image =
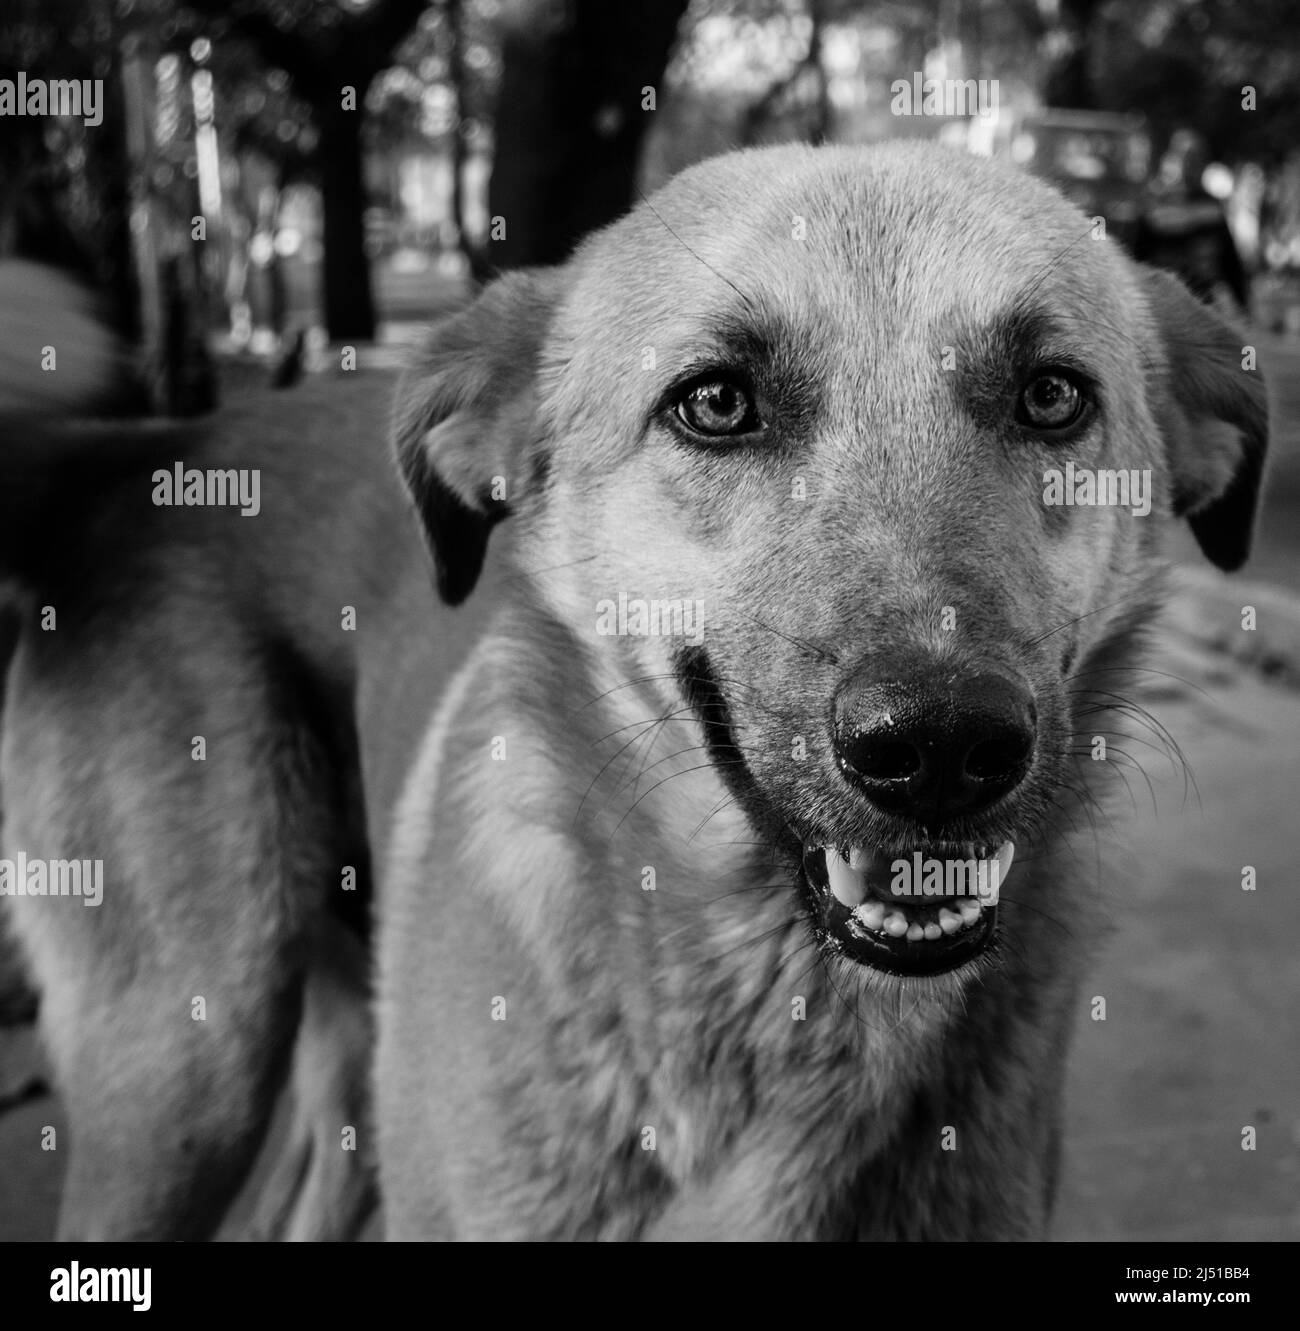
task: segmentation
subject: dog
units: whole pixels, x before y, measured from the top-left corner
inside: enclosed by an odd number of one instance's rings
[[[25,610],[3,735],[6,856],[102,858],[103,906],[13,895],[9,915],[43,993],[42,1024],[69,1108],[73,1148],[59,1228],[64,1237],[200,1237],[213,1231],[256,1152],[287,1067],[297,1091],[293,1143],[262,1213],[293,1238],[350,1234],[368,1205],[366,1153],[374,1149],[387,1236],[403,1239],[1034,1239],[1046,1233],[1059,1168],[1062,1070],[1088,959],[1105,923],[1090,817],[1118,778],[1102,754],[1132,723],[1126,696],[1161,602],[1164,533],[1184,517],[1209,561],[1231,571],[1247,558],[1267,442],[1267,394],[1235,331],[1167,275],[1142,268],[1049,187],[1004,166],[925,145],[744,151],[694,166],[554,268],[505,275],[436,329],[400,389],[390,436],[401,484],[337,396],[334,430],[259,438],[254,407],[184,453],[197,470],[260,471],[259,513],[155,504],[148,484],[177,453],[177,436],[97,445],[93,487],[79,479],[90,450],[80,434],[15,470],[0,553]],[[490,622],[444,691],[438,673],[466,610],[436,611],[427,572],[451,607],[470,597],[502,520],[506,560]],[[365,966],[335,916],[358,876],[375,882],[373,1108],[366,1100]]]

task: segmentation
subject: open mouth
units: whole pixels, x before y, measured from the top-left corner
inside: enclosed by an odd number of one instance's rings
[[[1016,848],[1010,840],[999,844],[939,842],[890,850],[869,846],[829,847],[824,840],[802,840],[801,887],[810,907],[814,931],[841,956],[882,973],[897,976],[933,976],[956,970],[989,950],[997,938],[999,891],[1011,868]],[[798,853],[800,842],[791,838],[792,823],[777,817],[756,786],[745,758],[733,740],[729,708],[703,648],[683,648],[674,662],[682,692],[700,719],[709,754],[731,796],[758,828],[766,828],[773,841]]]
[[[1007,841],[998,846],[975,844],[917,847],[892,853],[860,846],[837,848],[807,844],[803,856],[803,870],[821,930],[841,955],[895,976],[934,975],[953,970],[983,953],[996,937],[998,895],[1014,859],[1014,843]]]

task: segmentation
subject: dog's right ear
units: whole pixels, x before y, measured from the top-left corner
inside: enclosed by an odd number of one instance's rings
[[[481,572],[490,531],[539,478],[544,462],[535,414],[535,376],[540,353],[564,283],[563,269],[536,269],[507,274],[490,285],[470,307],[434,326],[417,369],[408,371],[399,386],[393,426],[393,447],[400,471],[414,501],[435,566],[438,591],[446,602],[456,606],[470,594]]]
[[[1196,300],[1182,283],[1169,273],[1139,265],[1146,296],[1164,345],[1166,367],[1155,386],[1154,399],[1169,455],[1175,515],[1186,517],[1204,554],[1220,568],[1230,572],[1242,566],[1249,554],[1268,441],[1269,403],[1261,373],[1243,368],[1243,339],[1241,333],[1209,307]]]

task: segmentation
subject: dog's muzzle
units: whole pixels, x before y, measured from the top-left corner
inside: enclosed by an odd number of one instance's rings
[[[1011,840],[959,840],[950,829],[989,821],[980,816],[1016,788],[1031,765],[1036,741],[1036,713],[1029,689],[1001,675],[938,669],[931,661],[893,661],[893,678],[854,673],[836,693],[832,749],[842,775],[860,801],[863,796],[896,826],[917,828],[910,845],[898,834],[891,841],[899,850],[860,844],[841,845],[829,837],[803,839],[801,884],[816,934],[841,956],[893,975],[936,975],[959,968],[985,951],[996,936],[998,893],[1013,863],[1015,848]],[[697,648],[682,651],[676,664],[682,689],[699,718],[710,755],[731,795],[759,827],[773,828],[772,816],[732,735],[729,709],[706,652]]]
[[[843,778],[882,815],[921,830],[916,842],[893,851],[866,845],[804,844],[803,868],[823,933],[843,956],[895,975],[928,975],[953,970],[980,955],[996,936],[998,895],[1015,858],[1013,841],[957,840],[950,829],[971,826],[1022,782],[1032,763],[1036,740],[1036,710],[1028,686],[1001,673],[969,672],[922,657],[857,671],[840,687],[834,702],[832,749]]]

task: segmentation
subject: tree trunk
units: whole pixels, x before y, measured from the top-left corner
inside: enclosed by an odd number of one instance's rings
[[[370,341],[375,336],[375,315],[370,282],[370,268],[365,249],[364,211],[366,206],[361,133],[362,111],[344,111],[335,103],[315,108],[321,133],[319,150],[324,231],[324,301],[327,330],[331,341]],[[365,91],[357,88],[358,103]]]
[[[450,28],[449,77],[455,100],[455,122],[452,133],[452,218],[455,226],[457,247],[467,263],[471,280],[480,286],[492,276],[492,269],[483,244],[469,234],[465,225],[466,215],[465,171],[468,159],[465,109],[468,78],[465,65],[466,39],[463,0],[445,0],[445,14]]]
[[[1044,102],[1050,107],[1093,109],[1098,105],[1091,79],[1090,55],[1095,37],[1095,24],[1100,12],[1100,0],[1063,0],[1059,8],[1058,29],[1067,39],[1066,49],[1046,75],[1044,83]]]
[[[496,268],[563,261],[583,234],[618,217],[634,201],[636,168],[641,143],[654,111],[642,110],[642,88],[654,87],[656,104],[664,94],[662,82],[678,24],[689,0],[576,0],[552,7],[550,18],[511,28],[503,38],[502,69],[495,120],[496,148],[489,190],[489,213],[504,222],[505,234],[489,241],[488,258]]]

